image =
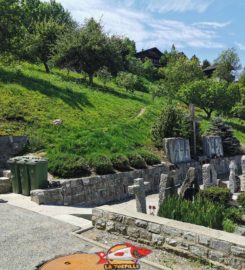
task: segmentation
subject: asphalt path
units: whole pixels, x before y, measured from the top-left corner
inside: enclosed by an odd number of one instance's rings
[[[53,258],[60,255],[70,254],[78,251],[89,253],[100,251],[98,247],[97,248],[89,243],[85,242],[70,233],[79,228],[74,226],[40,214],[3,203],[0,203],[0,270],[34,270],[36,266],[42,262]]]

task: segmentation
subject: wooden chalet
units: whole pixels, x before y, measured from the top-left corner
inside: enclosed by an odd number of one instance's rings
[[[148,59],[152,60],[153,65],[156,67],[161,67],[162,65],[160,63],[160,59],[163,54],[160,50],[155,47],[150,49],[144,50],[135,54],[136,58],[141,59],[139,60],[143,61],[148,58]]]

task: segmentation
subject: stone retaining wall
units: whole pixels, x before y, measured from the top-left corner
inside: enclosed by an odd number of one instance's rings
[[[28,138],[25,136],[0,136],[0,168],[8,168],[7,160],[11,157],[18,155],[22,152],[28,141]]]
[[[67,179],[57,180],[60,184],[60,188],[43,190],[36,190],[31,192],[32,200],[41,204],[60,204],[69,205],[82,204],[85,206],[106,204],[108,202],[125,200],[131,196],[128,192],[128,186],[133,184],[133,180],[137,178],[144,178],[144,181],[151,183],[148,192],[159,192],[159,187],[160,177],[162,173],[168,173],[171,164],[167,163],[163,163],[161,164],[141,170],[135,170],[128,172],[121,172],[113,174],[80,178],[72,179]],[[175,180],[175,185],[181,185],[189,168],[194,166],[198,171],[199,183],[202,184],[202,166],[200,162],[192,161],[193,162],[183,163],[177,165]],[[219,174],[227,174],[229,171],[229,164],[231,159],[236,160],[239,168],[241,167],[241,156],[220,158],[210,160]]]
[[[181,222],[164,218],[133,212],[127,212],[121,213],[122,211],[120,207],[110,206],[103,206],[93,209],[92,221],[94,226],[98,229],[107,231],[111,233],[124,235],[128,238],[162,249],[172,250],[181,254],[190,256],[195,258],[199,258],[225,267],[229,266],[235,269],[245,269],[245,237],[217,230],[211,229],[201,226]]]

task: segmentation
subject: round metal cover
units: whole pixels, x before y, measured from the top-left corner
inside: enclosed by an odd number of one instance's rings
[[[104,270],[104,266],[103,264],[97,265],[99,258],[96,254],[72,254],[74,255],[69,255],[56,258],[43,264],[43,265],[38,268],[38,270]]]

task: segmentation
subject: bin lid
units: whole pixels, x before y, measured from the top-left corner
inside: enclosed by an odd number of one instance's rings
[[[8,161],[8,163],[12,164],[10,163],[16,163],[16,162],[21,160],[22,158],[23,160],[23,156],[18,156],[16,157],[10,158]]]
[[[19,160],[15,163],[20,164],[27,164],[28,163],[28,159],[22,159],[20,160]]]
[[[28,165],[35,165],[39,163],[39,164],[42,163],[47,163],[48,162],[47,159],[43,159],[39,158],[41,159],[35,159],[29,160],[27,161]]]

